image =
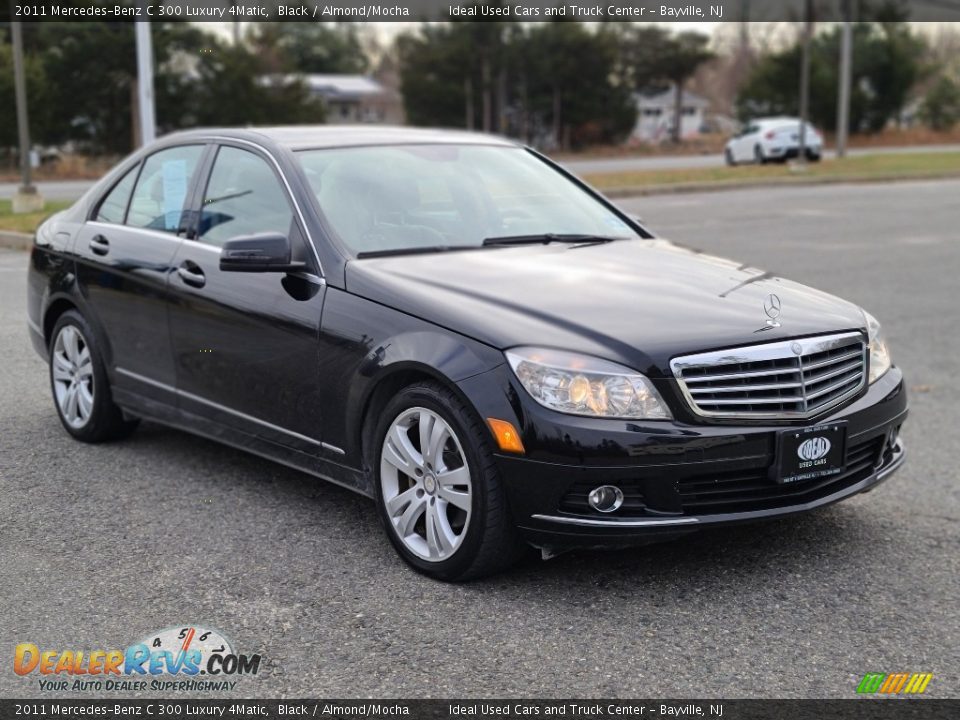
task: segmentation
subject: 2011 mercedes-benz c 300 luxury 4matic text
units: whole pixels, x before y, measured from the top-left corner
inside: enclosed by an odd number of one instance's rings
[[[142,418],[176,426],[339,483],[374,499],[391,543],[410,566],[439,579],[462,580],[501,569],[529,545],[550,554],[569,547],[618,547],[671,538],[700,528],[804,512],[873,488],[899,466],[904,456],[898,433],[908,411],[904,384],[876,319],[854,304],[750,267],[693,251],[656,238],[644,226],[542,156],[506,140],[469,133],[404,129],[330,127],[191,131],[168,136],[123,161],[71,208],[52,217],[38,229],[29,270],[29,326],[35,348],[48,360],[54,404],[67,433],[90,443],[123,436]]]

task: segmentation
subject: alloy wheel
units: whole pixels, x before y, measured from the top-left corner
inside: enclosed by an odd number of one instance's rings
[[[88,343],[79,330],[73,325],[64,325],[56,337],[51,360],[55,397],[62,416],[71,427],[79,429],[86,425],[93,411],[94,403],[94,388],[93,365]]]
[[[471,516],[472,502],[471,473],[459,439],[449,424],[434,411],[421,407],[414,407],[403,412],[390,425],[382,446],[380,472],[382,496],[388,518],[394,532],[408,550],[423,560],[437,562],[449,559],[457,550],[465,538]]]

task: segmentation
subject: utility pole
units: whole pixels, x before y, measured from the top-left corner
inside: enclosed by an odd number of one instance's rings
[[[813,24],[813,0],[805,0],[801,72],[800,85],[800,117],[798,163],[799,167],[806,167],[806,129],[809,113],[810,56]]]
[[[153,79],[153,59],[150,22],[137,21],[135,25],[137,61],[137,82],[140,131],[139,136],[141,145],[152,143],[156,136]],[[141,5],[145,4],[146,0],[141,0]]]
[[[12,22],[12,42],[15,88],[15,95],[21,175],[21,184],[12,198],[12,209],[14,213],[36,212],[43,209],[44,200],[32,184],[31,171],[31,151],[28,118],[26,83],[23,51],[22,22]]]
[[[842,9],[843,17],[841,41],[840,66],[836,138],[836,154],[839,159],[846,156],[849,125],[852,66],[852,47],[853,41],[852,34],[852,0],[843,0]]]
[[[232,36],[234,46],[238,46],[240,42],[241,32],[241,25],[240,21],[234,20],[232,22]],[[236,18],[237,0],[229,0],[232,15]]]

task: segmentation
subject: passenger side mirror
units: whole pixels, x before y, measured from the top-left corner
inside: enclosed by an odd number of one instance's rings
[[[293,272],[302,270],[306,267],[304,263],[291,261],[291,248],[289,240],[286,236],[278,233],[262,233],[253,235],[236,237],[224,243],[221,251],[219,267],[221,271],[246,272]]]

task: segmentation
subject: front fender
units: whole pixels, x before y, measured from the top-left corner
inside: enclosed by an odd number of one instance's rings
[[[321,336],[322,382],[330,382],[331,408],[325,415],[323,441],[343,450],[342,462],[356,468],[362,467],[361,438],[363,424],[375,392],[386,384],[398,388],[404,384],[406,378],[431,377],[459,394],[458,382],[487,371],[505,361],[499,350],[424,320],[331,287],[324,308]],[[357,318],[363,318],[362,326],[368,331],[357,338],[355,329]]]

